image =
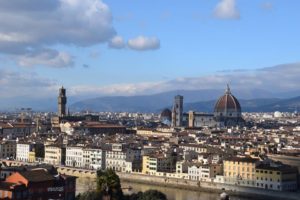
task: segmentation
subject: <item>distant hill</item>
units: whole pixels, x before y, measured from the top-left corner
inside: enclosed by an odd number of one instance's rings
[[[297,97],[276,101],[272,103],[264,105],[262,105],[256,108],[256,110],[262,110],[266,112],[280,111],[281,112],[292,112],[299,109],[300,107],[300,96]]]
[[[206,90],[181,90],[164,92],[150,95],[128,96],[110,96],[86,99],[86,96],[68,96],[68,106],[72,112],[77,111],[89,110],[94,111],[133,112],[159,112],[166,107],[171,108],[173,103],[174,96],[179,94],[184,96],[184,110],[187,111],[192,110],[204,112],[213,112],[214,105],[216,101],[225,91],[221,89],[208,89]],[[300,91],[293,91],[277,93],[258,89],[249,90],[235,89],[231,91],[240,101],[243,111],[255,112],[258,111],[264,112],[283,111],[294,111],[297,106],[300,110],[300,97],[290,98],[300,93]],[[0,111],[13,111],[20,108],[29,107],[36,111],[48,111],[57,112],[57,97],[55,96],[43,98],[24,97],[18,98],[0,98]]]
[[[164,108],[171,108],[173,103],[173,99],[175,95],[179,94],[184,96],[184,110],[187,111],[191,110],[203,112],[213,112],[214,107],[216,100],[225,92],[221,90],[199,90],[197,91],[181,90],[179,91],[172,91],[151,95],[129,96],[123,96],[101,97],[79,101],[71,105],[70,106],[71,111],[80,111],[84,110],[99,111],[126,112],[159,112]],[[300,97],[285,99],[276,98],[276,95],[262,90],[246,91],[240,91],[236,90],[234,94],[239,100],[243,111],[250,112],[263,112],[284,111],[294,111],[297,105],[300,109]]]

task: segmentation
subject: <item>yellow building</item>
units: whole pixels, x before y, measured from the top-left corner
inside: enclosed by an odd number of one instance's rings
[[[143,156],[142,172],[142,173],[147,174],[152,174],[156,172],[157,165],[156,162],[151,159],[150,161],[150,156]],[[151,166],[150,168],[150,164],[151,162]]]
[[[152,174],[154,175],[158,173],[170,173],[175,172],[176,168],[176,158],[171,155],[158,154],[155,154],[151,155],[143,156],[143,160],[142,173],[147,174]]]
[[[258,159],[249,157],[232,157],[234,158],[227,159],[223,161],[224,169],[224,182],[228,184],[233,184],[246,186],[255,187],[255,182],[256,178],[255,169],[259,161]]]
[[[270,163],[268,164],[262,164],[256,167],[256,187],[261,188],[272,190],[283,191],[290,191],[297,190],[297,182],[298,172],[297,168],[294,168],[290,166],[279,163]]]
[[[49,145],[45,146],[45,153],[44,162],[50,164],[54,165],[58,165],[65,164],[66,150],[66,148],[60,146],[52,145]]]
[[[35,152],[34,151],[30,151],[28,157],[28,162],[35,162],[36,160]]]

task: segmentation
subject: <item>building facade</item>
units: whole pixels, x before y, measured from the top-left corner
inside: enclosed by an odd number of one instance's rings
[[[49,163],[47,164],[58,165],[65,165],[66,155],[66,148],[62,146],[56,145],[49,145],[45,146],[45,155],[44,162]]]
[[[19,161],[25,162],[29,162],[29,156],[30,158],[29,154],[32,150],[32,145],[28,143],[19,143],[17,144],[16,155],[16,160]]]
[[[110,150],[106,151],[106,168],[112,169],[116,171],[122,172],[135,171],[141,171],[142,165],[142,163],[141,148],[134,147],[130,147],[124,144],[113,144],[112,146],[112,150]],[[132,166],[132,170],[128,170],[128,165]]]
[[[83,147],[79,146],[67,146],[66,149],[66,166],[81,168],[84,168],[83,149]]]
[[[5,159],[15,159],[16,157],[16,150],[17,146],[16,145],[16,141],[11,140],[11,142],[9,139],[8,141],[4,141],[0,142],[0,158]]]
[[[284,164],[269,163],[267,164],[261,164],[256,167],[256,187],[270,190],[283,191],[296,191],[298,187],[297,179],[298,175],[298,169]]]
[[[235,157],[227,159],[226,158],[223,162],[224,170],[224,179],[225,183],[232,184],[247,186],[251,187],[255,187],[256,179],[255,169],[259,162],[259,160],[254,158],[246,157]]]
[[[188,167],[188,176],[190,180],[201,181],[210,181],[216,177],[218,175],[222,175],[223,173],[221,164],[207,164],[205,165],[201,164],[197,163],[199,164],[192,164],[192,165]]]

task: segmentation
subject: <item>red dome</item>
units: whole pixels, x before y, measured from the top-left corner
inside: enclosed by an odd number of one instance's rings
[[[215,112],[226,112],[224,113],[231,112],[241,112],[241,107],[239,101],[231,94],[230,89],[228,86],[227,89],[224,95],[219,98],[215,105],[214,113]]]
[[[172,113],[170,109],[167,108],[162,111],[160,116],[162,117],[160,118],[166,118],[171,119],[172,115]]]

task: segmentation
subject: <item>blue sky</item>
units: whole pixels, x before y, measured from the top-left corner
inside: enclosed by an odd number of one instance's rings
[[[0,22],[0,57],[2,61],[0,65],[0,81],[3,87],[0,91],[10,96],[26,95],[33,91],[40,91],[46,96],[57,89],[61,85],[68,87],[71,95],[89,94],[98,95],[129,95],[151,93],[178,89],[165,84],[176,81],[183,84],[180,89],[201,89],[202,85],[196,85],[189,81],[181,82],[190,78],[208,80],[212,87],[225,87],[226,82],[236,83],[230,77],[235,77],[236,70],[247,70],[248,76],[254,77],[262,77],[256,73],[258,69],[280,65],[282,69],[286,68],[286,64],[291,64],[295,69],[299,69],[300,36],[300,11],[300,0],[191,0],[187,1],[177,0],[88,0],[84,1],[74,0],[46,0],[37,7],[37,0],[26,0],[20,5],[20,0],[12,2],[0,2],[1,17]],[[295,84],[285,83],[291,87],[281,89],[298,89],[290,86]],[[17,22],[19,16],[22,20]],[[236,82],[237,88],[240,82]],[[24,85],[28,85],[25,90]]]

